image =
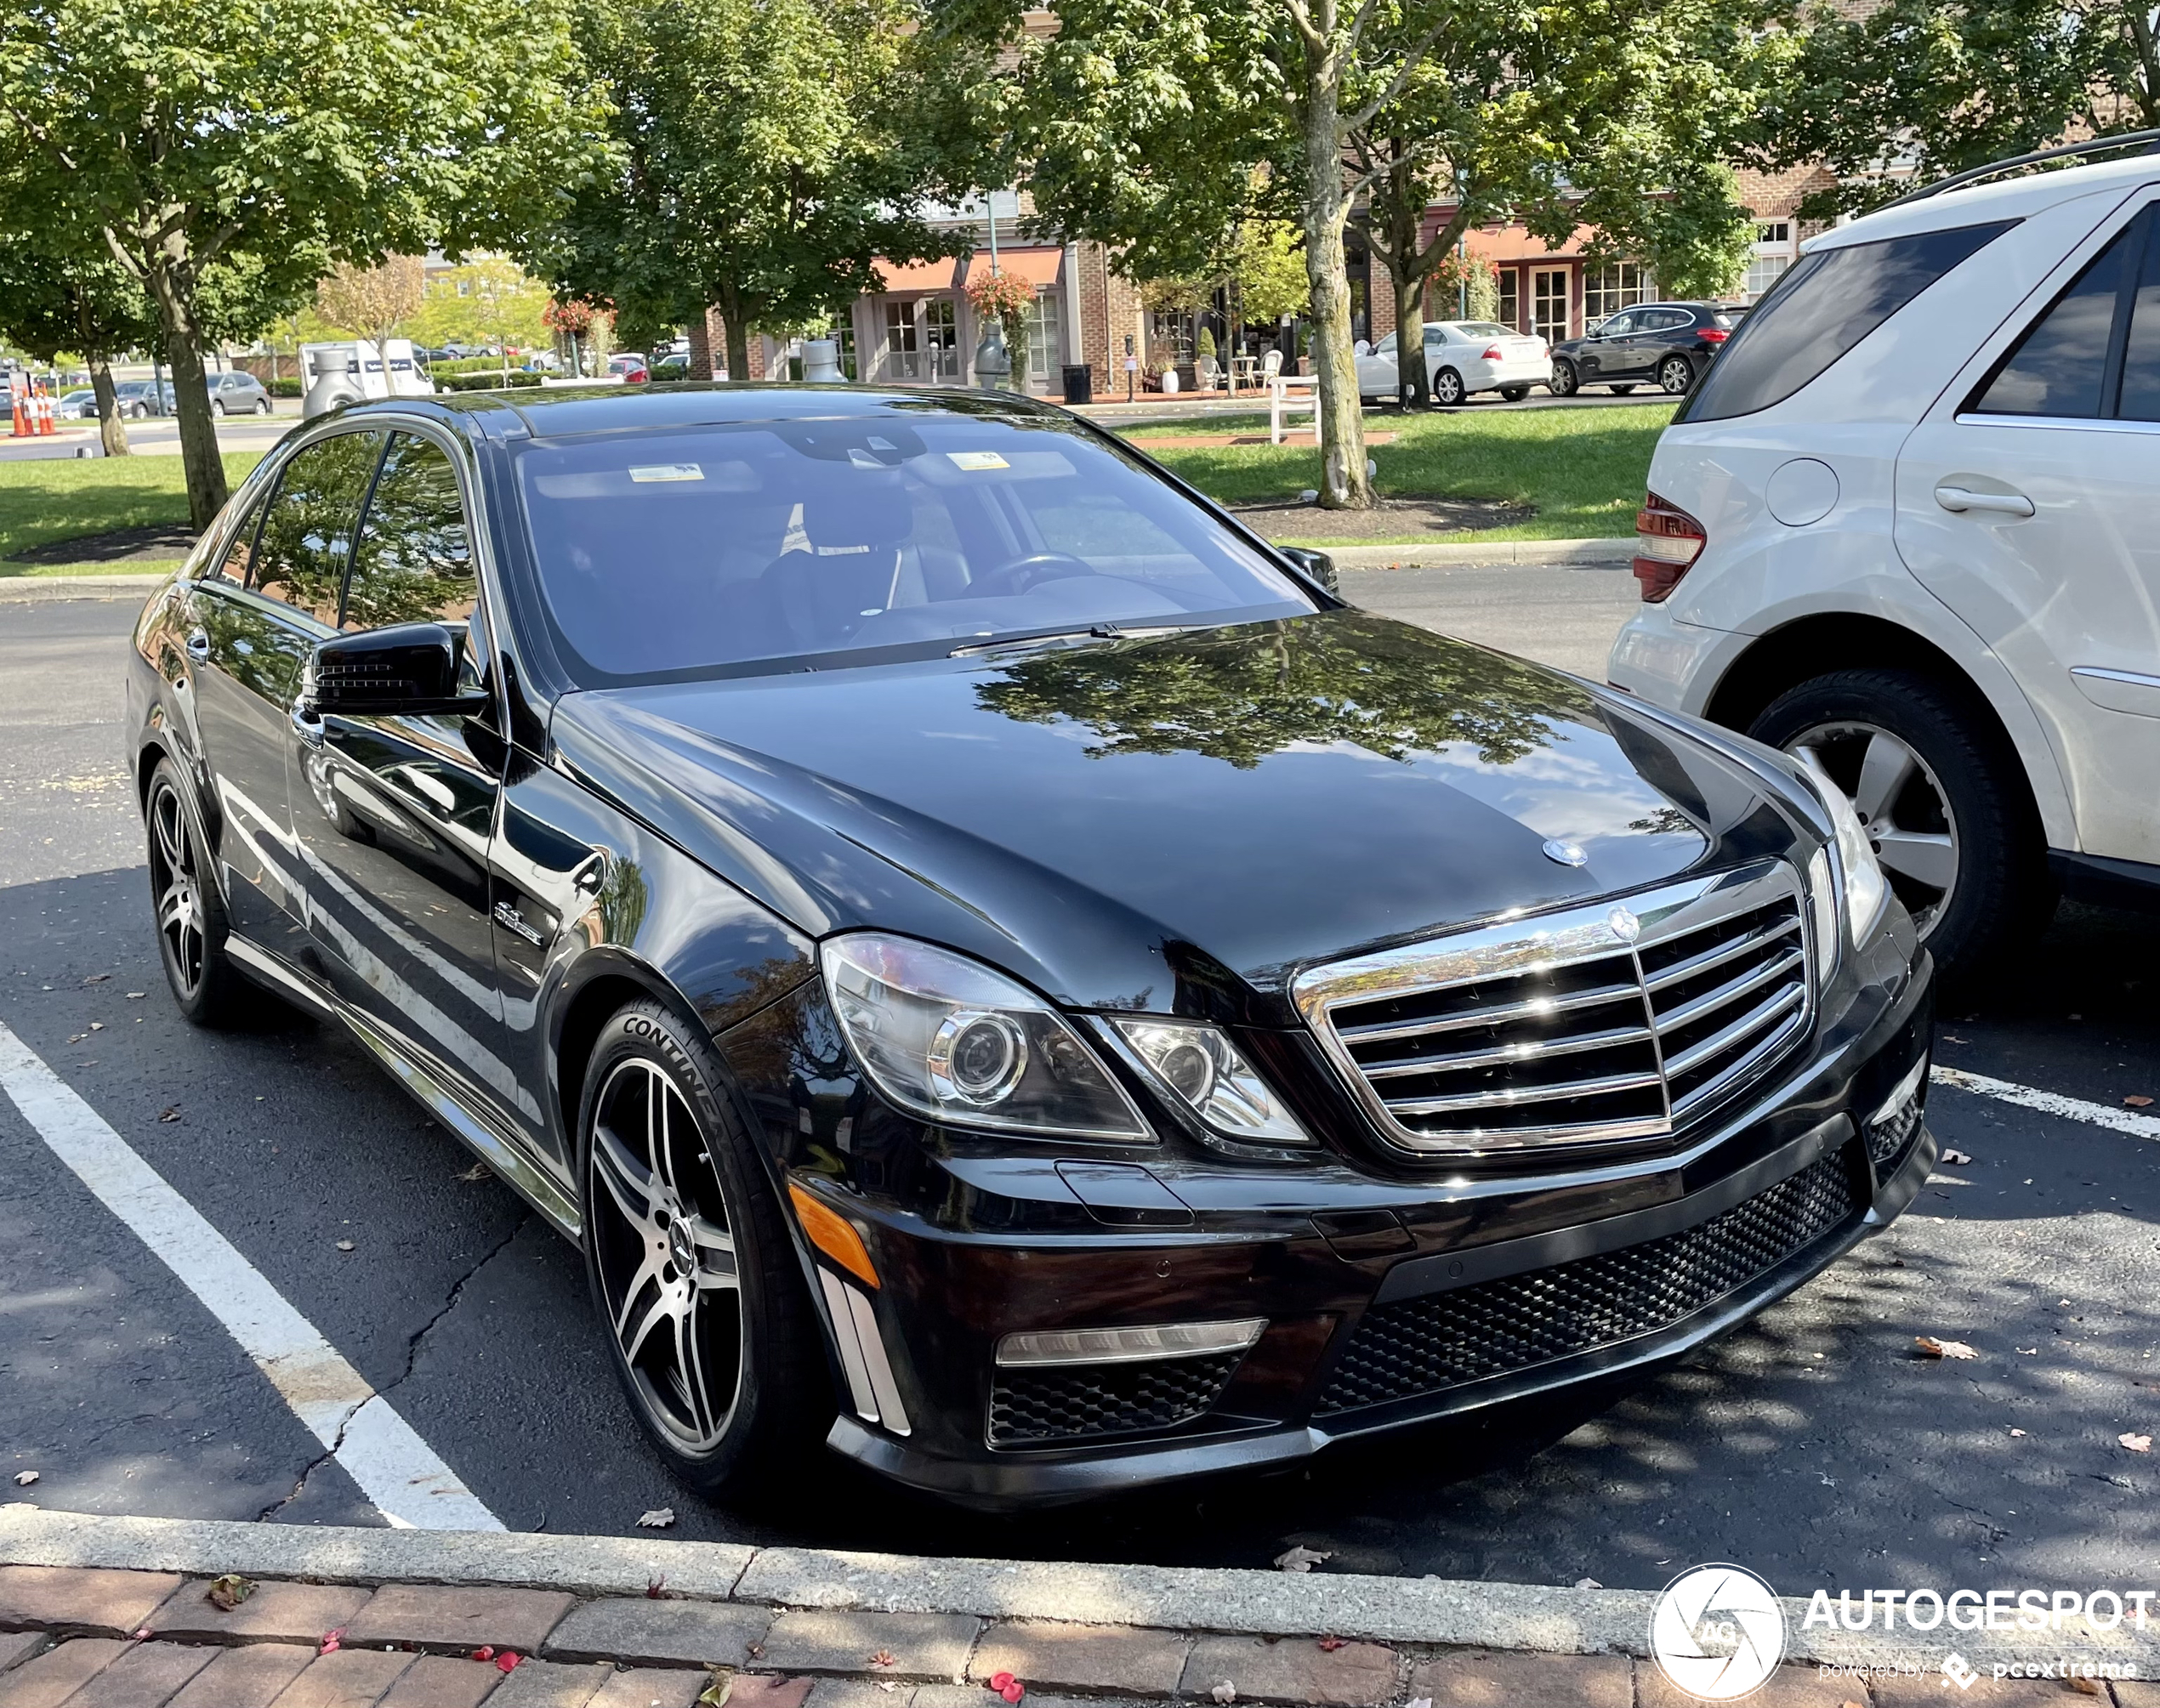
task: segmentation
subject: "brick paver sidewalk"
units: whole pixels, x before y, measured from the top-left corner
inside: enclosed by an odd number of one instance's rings
[[[1136,1703],[1293,1705],[1295,1708],[1685,1708],[1654,1666],[1621,1656],[1500,1653],[1287,1635],[1267,1637],[933,1613],[818,1609],[670,1596],[579,1596],[564,1591],[401,1583],[344,1585],[264,1579],[229,1611],[211,1601],[210,1579],[152,1571],[11,1564],[0,1572],[0,1708],[686,1708],[724,1699],[734,1708],[997,1708],[1019,1699],[1032,1708],[1134,1708]],[[2160,1685],[2117,1683],[2076,1698],[2061,1683],[1981,1681],[1961,1694],[1935,1677],[1862,1683],[1790,1665],[1749,1701],[1758,1708],[1909,1708],[1953,1700],[1978,1708],[2057,1708],[2072,1699],[2160,1708]]]

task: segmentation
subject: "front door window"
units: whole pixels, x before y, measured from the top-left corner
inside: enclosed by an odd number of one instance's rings
[[[887,379],[906,383],[959,383],[963,370],[955,299],[950,295],[886,301],[884,308]]]
[[[921,301],[923,343],[928,360],[928,379],[934,383],[956,383],[960,380],[962,367],[955,302],[952,297],[927,298]]]
[[[887,377],[898,383],[916,382],[921,378],[921,354],[915,318],[916,304],[913,301],[888,300],[885,305]]]
[[[1570,334],[1570,277],[1566,269],[1540,269],[1532,273],[1532,332],[1551,343],[1565,340]]]

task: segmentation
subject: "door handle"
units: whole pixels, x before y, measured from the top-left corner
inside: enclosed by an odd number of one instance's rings
[[[303,744],[311,748],[321,748],[325,738],[325,726],[318,712],[312,703],[304,698],[295,700],[290,709],[290,723]]]
[[[210,653],[210,641],[206,630],[197,627],[185,637],[184,646],[188,657],[196,663],[207,663]]]
[[[1935,487],[1935,500],[1942,508],[1955,513],[1978,511],[2002,514],[2029,519],[2036,513],[2032,501],[2021,494],[1983,492],[1947,483]]]

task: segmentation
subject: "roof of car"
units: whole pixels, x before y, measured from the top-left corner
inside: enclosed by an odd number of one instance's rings
[[[684,382],[631,386],[609,384],[453,393],[430,397],[373,400],[348,406],[351,414],[432,405],[452,415],[478,417],[505,411],[519,418],[527,433],[537,438],[643,428],[656,429],[728,423],[879,415],[890,411],[1015,417],[1064,415],[1056,406],[1014,393],[773,382]]]
[[[1897,203],[1820,235],[1805,244],[1807,251],[1874,241],[1906,234],[2022,218],[2077,196],[2105,193],[2120,196],[2143,183],[2160,181],[2160,161],[2143,153],[2090,165],[2050,170],[1952,188],[1927,197]]]

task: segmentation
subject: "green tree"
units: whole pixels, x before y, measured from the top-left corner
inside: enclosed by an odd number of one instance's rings
[[[33,234],[0,235],[0,335],[43,362],[52,362],[63,349],[81,355],[90,372],[98,406],[102,447],[106,456],[126,456],[130,451],[124,423],[118,412],[110,359],[147,343],[152,328],[147,300],[138,285],[117,262],[99,257],[70,258],[57,255]]]
[[[591,65],[603,68],[615,113],[616,169],[586,184],[563,216],[528,241],[526,258],[564,295],[635,303],[643,318],[693,321],[714,305],[725,319],[729,373],[747,375],[750,328],[827,322],[833,306],[876,287],[875,258],[906,260],[953,250],[917,216],[936,178],[932,146],[904,122],[924,46],[911,0],[590,0],[580,15],[580,43]]]
[[[412,336],[429,346],[455,343],[499,346],[506,354],[511,347],[527,349],[549,343],[551,336],[547,317],[549,298],[546,288],[513,260],[487,255],[454,267],[429,281],[409,326]]]
[[[1351,133],[1349,152],[1370,201],[1361,223],[1395,288],[1398,325],[1412,328],[1426,319],[1425,295],[1466,232],[1495,219],[1514,218],[1555,248],[1589,225],[1592,263],[1627,254],[1649,262],[1664,288],[1680,295],[1714,295],[1737,281],[1754,232],[1726,161],[1742,147],[1781,50],[1761,46],[1754,0],[1577,0],[1502,6],[1488,0],[1432,0],[1394,29],[1441,27],[1441,34],[1401,88]],[[1421,361],[1400,364],[1406,398],[1420,406],[1427,400],[1428,377]],[[1452,205],[1449,218],[1428,230],[1426,212],[1435,202]]]
[[[1790,80],[1763,113],[1757,141],[1759,158],[1774,167],[1822,161],[1838,179],[1802,207],[1803,215],[1817,218],[1873,207],[1921,182],[2069,139],[2160,126],[2160,48],[2151,9],[2129,0],[1891,0],[1859,18],[1808,3],[1794,9]]]
[[[107,251],[151,298],[175,385],[190,516],[205,526],[227,497],[204,381],[206,272],[229,254],[255,257],[259,298],[271,301],[316,278],[327,260],[370,264],[385,253],[483,243],[538,218],[593,161],[593,111],[560,68],[576,66],[563,0],[410,0],[391,14],[368,0],[28,0],[0,14],[0,199],[31,207],[70,249]]]

